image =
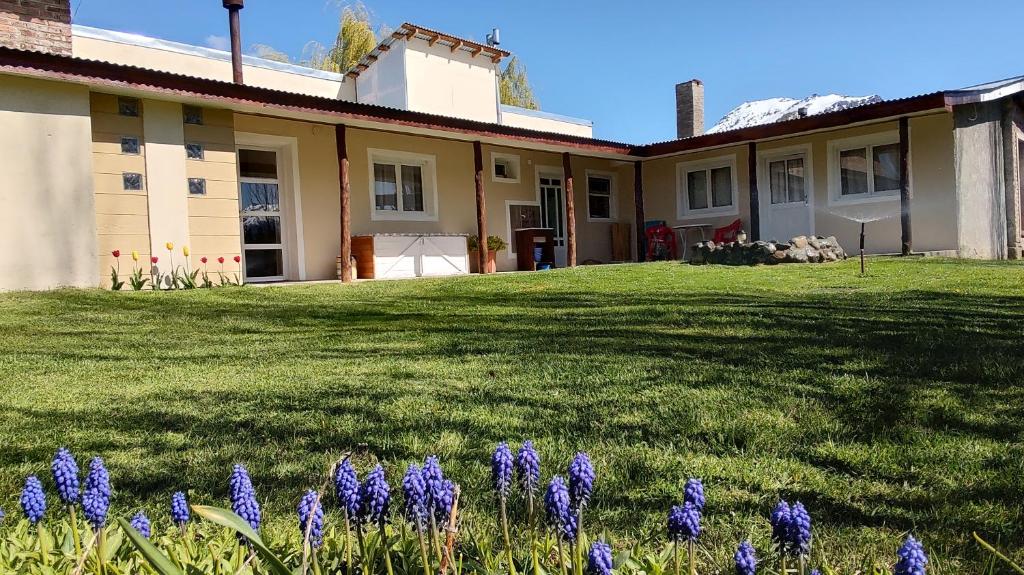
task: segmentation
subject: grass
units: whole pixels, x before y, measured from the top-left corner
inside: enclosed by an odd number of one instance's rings
[[[81,457],[103,454],[112,470],[117,514],[128,515],[141,505],[165,514],[171,492],[189,488],[192,502],[223,503],[232,462],[247,463],[275,529],[293,529],[293,509],[305,488],[318,485],[330,459],[354,449],[362,473],[376,457],[385,460],[394,487],[407,464],[435,452],[462,487],[470,526],[493,533],[493,498],[488,494],[489,455],[497,441],[533,438],[541,452],[545,480],[564,471],[576,449],[589,451],[599,475],[589,520],[608,528],[616,544],[660,545],[667,508],[679,500],[687,476],[703,477],[708,494],[701,562],[724,569],[738,540],[750,537],[761,552],[769,548],[767,516],[778,497],[805,502],[815,524],[814,561],[852,570],[866,557],[891,558],[907,530],[925,540],[936,573],[980,572],[984,555],[970,539],[971,531],[1019,551],[1024,537],[1024,266],[1013,263],[871,259],[867,278],[858,276],[856,263],[748,268],[692,267],[672,263],[596,267],[523,275],[162,293],[110,293],[98,290],[0,294],[0,505],[11,512],[26,474],[45,474],[55,448],[67,444]]]

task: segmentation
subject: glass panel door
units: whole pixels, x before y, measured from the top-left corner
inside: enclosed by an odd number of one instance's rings
[[[540,190],[542,223],[543,227],[554,229],[553,235],[555,247],[564,247],[565,243],[564,230],[564,202],[561,179],[557,177],[542,177],[540,179]]]
[[[273,151],[240,149],[238,154],[239,170],[241,236],[243,257],[243,271],[246,281],[271,281],[284,279],[284,258],[280,187],[278,179],[277,154]]]

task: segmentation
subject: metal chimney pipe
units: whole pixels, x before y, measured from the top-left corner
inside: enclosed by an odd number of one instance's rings
[[[229,12],[229,21],[232,61],[233,81],[237,84],[243,84],[242,51],[241,47],[240,24],[240,17],[239,12],[244,6],[244,0],[222,0],[222,4]]]

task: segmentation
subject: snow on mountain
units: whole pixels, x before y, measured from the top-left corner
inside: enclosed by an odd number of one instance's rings
[[[799,109],[807,108],[807,115],[813,115],[836,111],[881,101],[880,97],[876,95],[854,97],[835,94],[821,95],[815,94],[800,100],[789,98],[772,98],[743,103],[731,111],[705,133],[713,133],[788,120],[799,117]]]

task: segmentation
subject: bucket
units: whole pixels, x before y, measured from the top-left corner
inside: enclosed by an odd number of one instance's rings
[[[549,270],[553,269],[553,268],[552,264],[548,263],[544,262],[546,263],[538,263],[536,267],[537,270],[540,271],[545,270]]]
[[[533,256],[534,262],[540,262],[543,258],[543,247],[533,247]]]

